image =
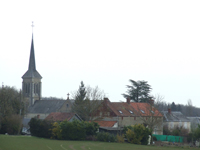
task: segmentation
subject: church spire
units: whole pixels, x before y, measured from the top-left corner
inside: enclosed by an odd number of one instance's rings
[[[21,77],[24,78],[39,78],[41,79],[42,77],[38,72],[36,69],[35,58],[34,48],[33,35],[33,26],[34,28],[33,21],[31,27],[32,25],[32,35],[31,48],[29,62],[29,66],[28,71]]]
[[[33,37],[33,33],[32,35],[31,49],[29,62],[29,68],[28,69],[32,71],[35,71],[36,70],[35,61],[34,47]]]

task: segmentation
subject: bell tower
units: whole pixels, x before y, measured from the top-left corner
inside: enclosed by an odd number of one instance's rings
[[[22,88],[23,96],[24,100],[25,100],[29,103],[28,106],[32,106],[36,100],[41,100],[42,83],[41,82],[42,77],[36,69],[35,61],[34,46],[33,38],[33,34],[32,32],[32,37],[31,48],[30,52],[29,65],[28,69],[24,75],[22,77],[23,81],[22,82]],[[33,25],[32,26],[33,28]]]

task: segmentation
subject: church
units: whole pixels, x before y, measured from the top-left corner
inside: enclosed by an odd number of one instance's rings
[[[22,77],[22,90],[23,100],[25,103],[25,114],[24,118],[28,120],[27,121],[34,117],[37,117],[41,119],[45,119],[50,113],[55,112],[71,112],[71,107],[74,101],[69,99],[69,95],[67,99],[67,100],[60,99],[42,100],[42,77],[38,71],[36,69],[35,52],[34,47],[33,32],[32,35],[31,46],[30,53],[28,69]]]

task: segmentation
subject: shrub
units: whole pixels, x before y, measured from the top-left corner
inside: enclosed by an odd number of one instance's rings
[[[116,139],[118,143],[124,143],[124,135],[118,135],[117,133]]]
[[[116,141],[116,137],[114,135],[107,132],[101,132],[97,133],[97,139],[98,141],[109,142],[115,142]]]
[[[60,127],[60,124],[58,122],[54,122],[51,130],[52,132],[52,137],[50,138],[55,139],[62,139],[62,133],[61,135],[62,131]]]
[[[134,144],[138,144],[147,145],[148,141],[149,135],[151,135],[151,131],[147,128],[144,127],[144,125],[140,124],[137,125],[136,123],[136,125],[127,127],[125,130],[126,130],[126,137],[128,141],[129,142]]]
[[[98,124],[93,122],[91,123],[82,121],[82,122],[75,120],[71,122],[69,122],[66,120],[62,122],[54,122],[54,123],[50,121],[37,119],[38,118],[32,118],[29,123],[31,135],[41,137],[56,139],[58,139],[63,140],[61,139],[68,140],[83,140],[87,138],[85,137],[88,137],[87,139],[91,139],[89,137],[93,137],[92,139],[94,139],[94,137],[96,134],[96,132],[98,128]]]
[[[38,118],[32,118],[29,123],[31,135],[34,136],[42,137],[46,138],[50,138],[51,136],[52,123],[51,121],[36,119]]]
[[[98,123],[94,122],[84,122],[84,124],[86,132],[86,136],[91,136],[96,135],[97,131],[99,127]]]
[[[15,135],[20,133],[22,126],[22,117],[19,115],[9,115],[11,116],[7,116],[2,119],[1,124],[1,128],[0,133],[3,134],[7,133],[10,134]]]

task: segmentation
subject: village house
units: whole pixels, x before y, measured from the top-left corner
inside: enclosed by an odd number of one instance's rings
[[[126,102],[110,102],[108,98],[105,98],[98,110],[95,112],[94,117],[95,115],[94,120],[103,121],[113,121],[117,122],[117,128],[121,129],[126,126],[138,124],[147,124],[147,120],[148,122],[149,118],[153,118],[153,119],[155,122],[154,127],[155,125],[154,132],[154,133],[163,135],[163,130],[162,126],[163,120],[163,115],[153,106],[148,103],[138,103],[130,102],[130,101],[129,97]]]
[[[179,111],[171,111],[170,107],[168,110],[169,111],[162,111],[164,118],[164,127],[166,127],[169,131],[173,131],[171,130],[178,128],[183,128],[189,131],[188,132],[192,131],[191,130],[191,124],[190,120]]]

